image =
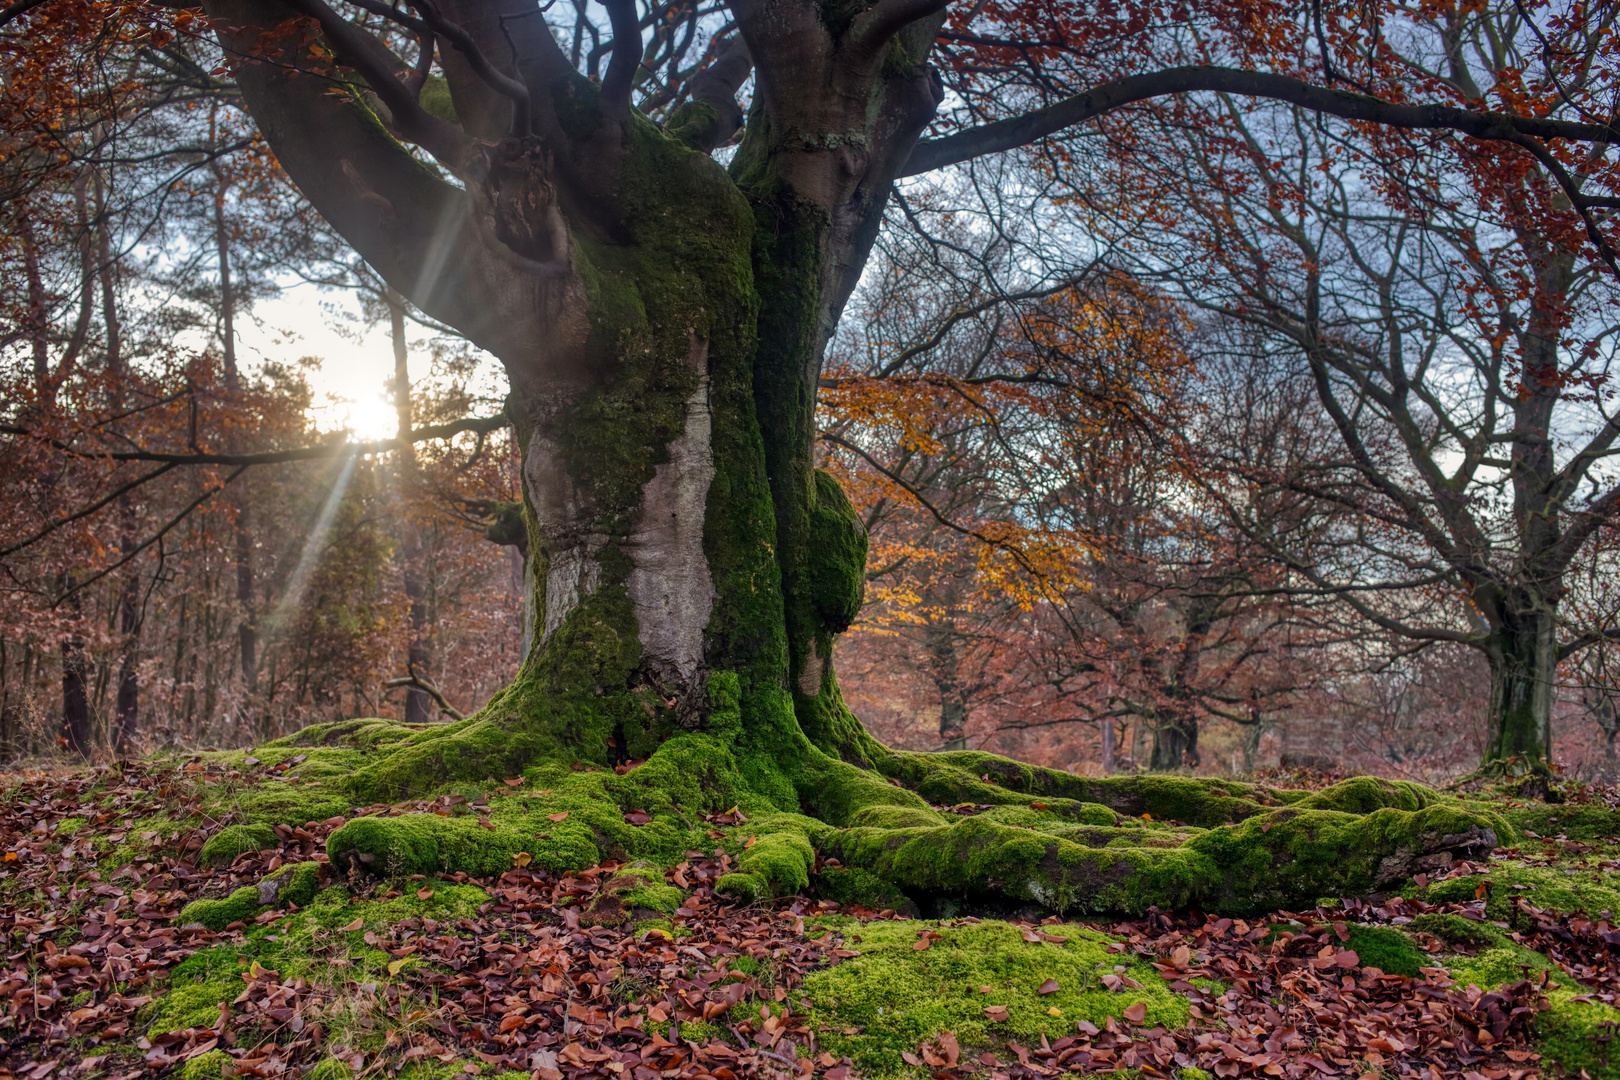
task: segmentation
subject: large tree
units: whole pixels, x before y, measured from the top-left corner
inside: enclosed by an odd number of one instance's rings
[[[1399,819],[1285,818],[1282,828],[1214,828],[1171,859],[1144,849],[1110,850],[976,816],[951,827],[928,803],[1024,803],[1036,791],[1085,821],[1082,802],[1213,826],[1260,815],[1271,795],[1239,785],[1194,795],[1178,780],[1093,782],[975,754],[897,755],[873,741],[842,705],[831,662],[834,640],[860,608],[866,539],[839,486],[815,467],[813,410],[822,352],[867,259],[897,179],[1013,148],[1144,99],[1203,90],[1278,97],[1341,116],[1519,143],[1610,139],[1606,124],[1390,101],[1313,84],[1294,70],[1289,12],[1240,4],[1191,15],[1181,4],[1102,11],[921,1],[732,0],[702,63],[689,64],[682,19],[707,17],[698,8],[607,0],[603,22],[556,27],[532,0],[424,0],[401,8],[367,0],[339,10],[322,0],[206,0],[203,8],[250,110],[288,174],[323,216],[401,296],[498,357],[511,381],[506,413],[523,453],[523,513],[532,565],[533,646],[516,681],[467,722],[385,740],[388,747],[348,782],[355,794],[394,797],[463,779],[509,776],[541,759],[603,766],[656,755],[621,796],[663,806],[693,783],[749,793],[756,806],[801,811],[840,829],[812,835],[821,851],[912,888],[997,888],[1052,904],[1247,903],[1374,885],[1406,873],[1420,858],[1490,845],[1489,821],[1402,788],[1342,805],[1363,811],[1385,802],[1409,812]],[[333,855],[362,862],[447,859],[442,822],[356,821],[333,840]],[[810,868],[807,818],[794,818],[745,857],[741,890],[792,887]],[[1004,117],[921,141],[946,99],[934,52],[948,49],[963,120]],[[982,92],[982,43],[1024,59],[1024,75]],[[1043,77],[1042,64],[1053,55],[1090,56],[1090,86]],[[1291,851],[1286,871],[1255,868],[1245,854],[1264,847]]]

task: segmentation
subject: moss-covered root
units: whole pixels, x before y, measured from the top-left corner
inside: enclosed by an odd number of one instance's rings
[[[1087,778],[982,752],[963,751],[946,753],[897,752],[878,759],[877,768],[937,805],[969,802],[992,804],[1025,801],[1032,797],[1100,805],[1124,817],[1143,817],[1207,828],[1243,821],[1283,805],[1363,814],[1387,807],[1414,812],[1434,803],[1440,797],[1432,790],[1411,782],[1357,776],[1316,792],[1274,789],[1235,781],[1166,775]]]
[[[739,871],[721,877],[716,884],[716,891],[731,896],[744,903],[749,903],[797,894],[808,886],[815,859],[815,842],[828,828],[814,819],[794,814],[774,814],[754,821],[755,832],[750,845],[744,849],[738,860]]]
[[[387,877],[459,871],[474,875],[498,874],[511,869],[518,855],[530,852],[535,862],[552,871],[578,870],[593,864],[601,857],[589,827],[572,821],[558,823],[543,841],[512,824],[466,816],[452,818],[416,812],[396,817],[362,817],[348,823],[328,837],[328,853],[334,865],[346,872],[352,870]]]
[[[904,829],[851,828],[822,837],[822,854],[836,857],[845,867],[861,868],[914,894],[969,894],[995,892],[1058,910],[1144,912],[1148,907],[1181,908],[1195,904],[1213,911],[1236,913],[1305,905],[1319,897],[1360,895],[1402,881],[1417,871],[1446,865],[1456,856],[1480,857],[1495,847],[1501,820],[1447,803],[1412,811],[1387,808],[1362,816],[1331,810],[1277,809],[1239,824],[1209,829],[1176,848],[1087,847],[1064,838],[978,816],[953,825]]]
[[[200,925],[210,930],[220,931],[235,923],[246,923],[265,908],[308,905],[320,887],[322,864],[314,862],[291,864],[263,879],[256,885],[243,887],[221,899],[201,899],[188,904],[180,914],[181,926]]]

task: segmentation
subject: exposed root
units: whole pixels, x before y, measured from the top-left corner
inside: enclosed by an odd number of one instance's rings
[[[1312,904],[1319,897],[1359,895],[1400,884],[1416,873],[1442,869],[1457,858],[1482,858],[1514,829],[1495,814],[1411,783],[1355,778],[1314,793],[1173,775],[1088,779],[978,753],[929,754],[873,753],[878,769],[864,769],[802,743],[789,771],[760,779],[761,765],[722,739],[700,734],[671,737],[640,766],[621,774],[575,762],[514,766],[528,740],[519,735],[497,744],[493,723],[479,719],[425,733],[392,728],[393,740],[378,738],[358,763],[352,749],[326,749],[331,731],[304,732],[301,769],[319,775],[320,754],[346,754],[347,776],[329,781],[365,795],[385,771],[431,762],[434,775],[465,778],[469,769],[490,768],[482,785],[441,783],[436,801],[412,804],[426,813],[375,805],[332,833],[327,847],[337,872],[388,877],[443,873],[494,874],[529,862],[556,872],[576,871],[605,860],[666,868],[717,843],[732,850],[738,866],[716,888],[746,902],[789,896],[810,888],[891,908],[944,895],[1031,902],[1055,911],[1126,912],[1193,907],[1232,913]],[[608,921],[626,913],[629,878],[598,914]]]

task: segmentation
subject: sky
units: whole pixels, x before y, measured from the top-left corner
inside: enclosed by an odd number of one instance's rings
[[[311,418],[320,431],[349,430],[357,440],[391,439],[396,434],[396,418],[389,390],[394,365],[391,339],[385,323],[367,328],[357,319],[344,320],[344,313],[357,316],[360,308],[348,294],[319,291],[310,285],[296,285],[254,305],[252,317],[239,326],[238,351],[246,367],[257,367],[267,361],[295,363],[306,357],[320,358],[320,365],[306,368],[306,376],[314,392]],[[408,322],[412,381],[416,382],[429,375],[429,332]],[[480,382],[504,383],[504,378],[491,358],[480,372]]]

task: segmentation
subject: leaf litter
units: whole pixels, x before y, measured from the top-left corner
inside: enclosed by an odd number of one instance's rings
[[[293,861],[324,861],[325,837],[345,819],[275,827],[277,846],[214,869],[196,862],[203,842],[221,824],[203,816],[203,783],[277,777],[289,766],[247,771],[192,763],[131,763],[76,774],[21,777],[0,798],[0,926],[7,938],[0,976],[0,1079],[163,1076],[207,1052],[224,1051],[226,1076],[299,1078],[326,1057],[345,1061],[358,1077],[395,1077],[415,1063],[467,1063],[464,1071],[527,1072],[532,1079],[693,1080],[750,1077],[852,1080],[853,1066],[817,1047],[811,1004],[798,989],[805,973],[857,954],[813,921],[840,905],[803,898],[775,906],[738,907],[713,893],[714,882],[735,867],[726,851],[692,852],[665,876],[688,893],[666,930],[582,926],[581,917],[615,863],[560,877],[523,864],[494,879],[449,878],[481,886],[491,898],[472,919],[405,918],[365,938],[388,955],[389,980],[288,977],[255,961],[242,974],[243,989],[205,1025],[150,1036],[142,1028],[176,965],[217,943],[247,948],[249,930],[271,943],[286,912],[268,910],[221,933],[179,926],[179,911],[193,899],[226,895]],[[1118,1017],[1074,1023],[1074,1035],[966,1053],[952,1032],[936,1032],[903,1059],[938,1080],[1024,1080],[1132,1069],[1151,1079],[1198,1067],[1218,1077],[1359,1077],[1371,1072],[1420,1080],[1527,1080],[1543,1072],[1531,1038],[1536,1015],[1546,1007],[1547,972],[1488,991],[1454,983],[1438,965],[1408,977],[1368,967],[1344,944],[1347,923],[1397,925],[1436,910],[1483,922],[1485,899],[1436,905],[1394,897],[1253,920],[1162,914],[1092,929],[1116,935],[1111,951],[1144,957],[1190,1005],[1192,1022],[1179,1030],[1144,1026],[1146,1006],[1128,999],[1135,980],[1101,978],[1123,1000]],[[1543,954],[1585,991],[1577,1000],[1620,1004],[1620,935],[1607,920],[1543,912],[1516,896],[1513,940]],[[176,822],[137,834],[148,853],[103,874],[98,850],[132,841],[130,822],[143,818]],[[329,1019],[344,1011],[368,1015],[383,1045],[350,1046]],[[1057,919],[1019,924],[1026,942],[1062,945]],[[333,973],[348,965],[346,942],[328,935]],[[841,911],[864,919],[904,917],[846,905]],[[431,807],[403,803],[359,812],[394,814]],[[732,809],[709,824],[738,826],[747,818]],[[920,922],[919,951],[939,937]],[[431,899],[432,885],[411,885],[418,900]],[[984,1010],[992,1022],[1007,1019],[1004,1006]]]

